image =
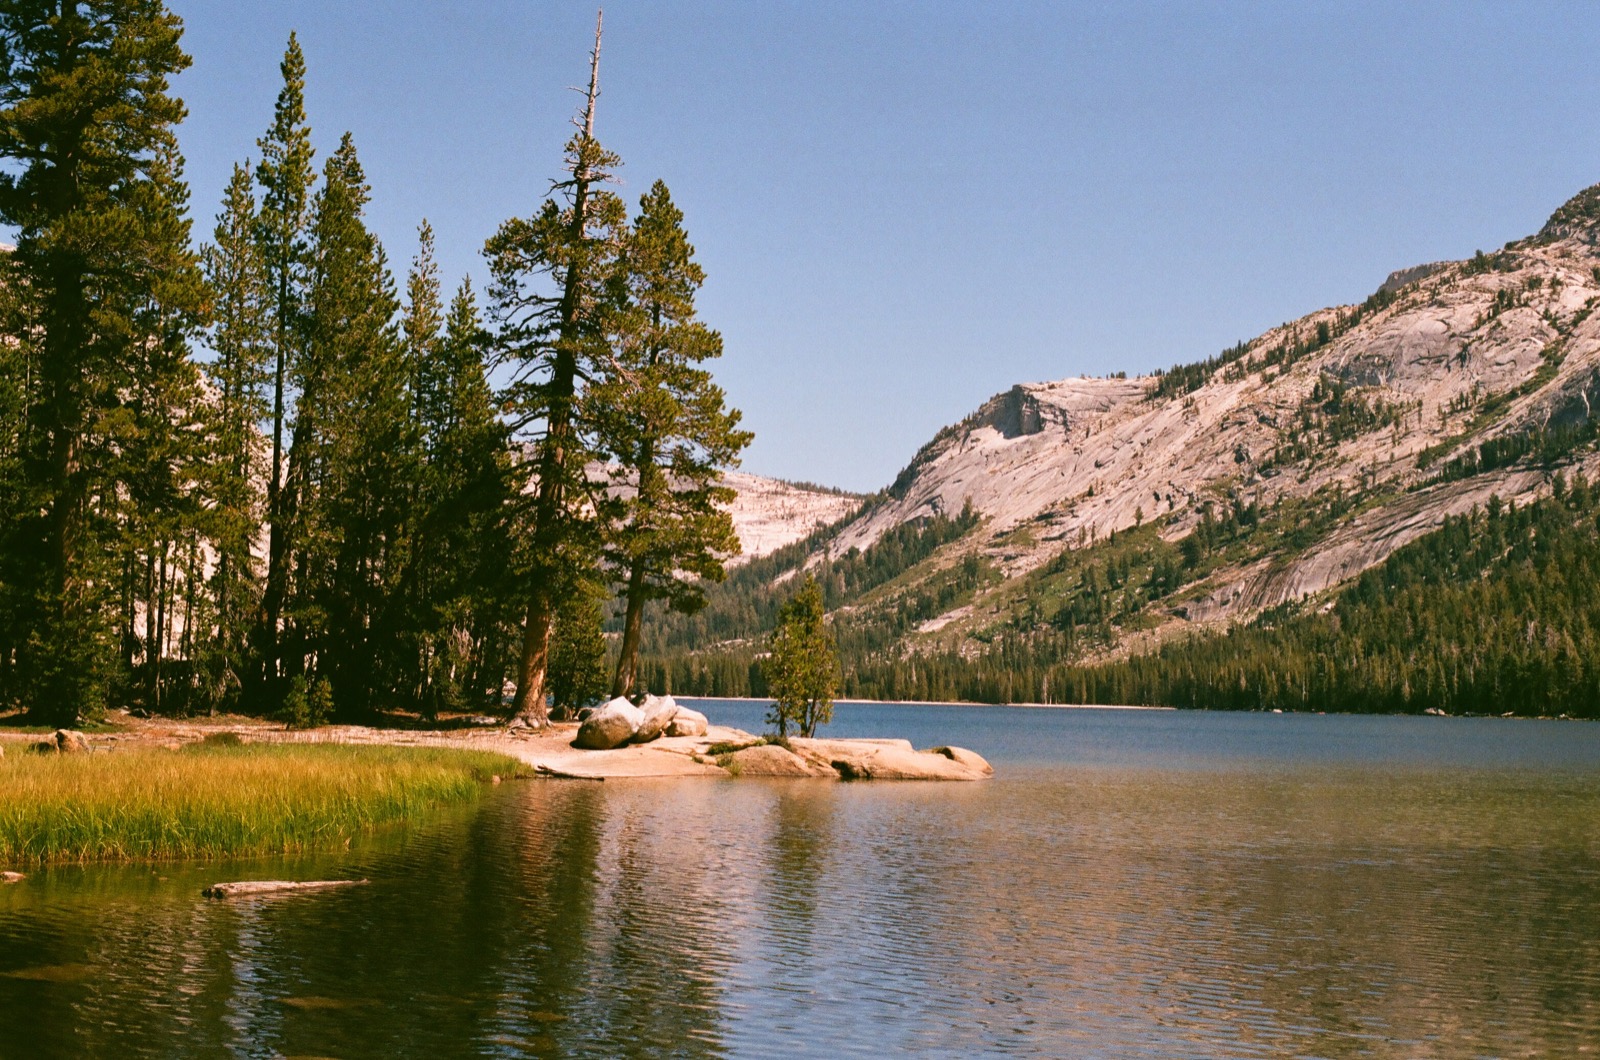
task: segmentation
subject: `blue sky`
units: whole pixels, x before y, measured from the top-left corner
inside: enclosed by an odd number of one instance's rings
[[[1102,3],[612,2],[607,3],[598,137],[624,158],[622,193],[634,201],[658,177],[670,184],[708,274],[701,312],[727,339],[718,377],[756,435],[746,470],[867,490],[883,487],[935,431],[1016,382],[1149,369],[1201,357],[1321,306],[1364,298],[1395,268],[1494,247],[1534,231],[1563,199],[1600,178],[1600,8],[1588,3]],[[308,109],[321,158],[351,130],[375,191],[369,218],[399,270],[412,258],[418,221],[432,221],[447,282],[486,275],[478,249],[504,218],[533,213],[557,171],[593,31],[593,4],[526,0],[271,0],[169,0],[185,20],[194,67],[177,82],[192,115],[181,131],[199,232],[208,233],[229,171],[267,126],[288,30],[298,29],[309,63]]]

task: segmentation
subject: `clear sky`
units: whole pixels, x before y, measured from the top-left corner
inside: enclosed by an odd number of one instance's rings
[[[607,2],[598,137],[625,160],[622,192],[633,202],[658,177],[670,184],[708,274],[700,309],[727,341],[718,377],[756,435],[746,470],[866,490],[884,487],[930,435],[1016,382],[1149,369],[1199,358],[1321,306],[1365,298],[1394,268],[1486,250],[1534,231],[1568,195],[1600,179],[1600,5],[1576,3],[1109,3],[1105,2]],[[199,233],[209,232],[231,164],[254,154],[279,85],[278,64],[290,28],[298,29],[309,63],[308,108],[321,159],[351,130],[375,192],[369,219],[402,272],[424,216],[435,226],[446,281],[486,278],[479,248],[504,218],[533,213],[557,172],[592,34],[594,4],[502,0],[169,0],[185,20],[194,67],[177,82],[192,114],[182,131]]]

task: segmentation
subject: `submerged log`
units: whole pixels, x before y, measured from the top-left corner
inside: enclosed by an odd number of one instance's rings
[[[330,889],[368,884],[368,879],[355,880],[309,881],[249,881],[218,883],[207,888],[202,892],[205,897],[223,899],[302,891]]]

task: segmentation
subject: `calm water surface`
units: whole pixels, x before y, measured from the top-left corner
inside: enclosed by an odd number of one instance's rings
[[[213,865],[46,870],[0,891],[0,1057],[368,1057],[992,1055],[1119,1057],[1318,1056],[1582,1056],[1600,1040],[1600,726],[1565,722],[841,705],[832,735],[904,735],[920,745],[956,742],[988,755],[1001,774],[989,784],[846,784],[823,781],[533,782],[500,787],[480,805],[337,856]],[[368,888],[240,903],[206,903],[197,892],[218,878],[370,876]],[[712,719],[760,730],[760,707],[708,702]]]

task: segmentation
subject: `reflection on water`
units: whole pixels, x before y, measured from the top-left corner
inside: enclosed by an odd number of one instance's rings
[[[1600,1037],[1600,769],[1570,751],[1600,729],[1565,726],[1562,770],[1498,769],[1227,754],[1162,769],[1147,746],[1126,763],[1084,762],[1036,742],[987,785],[845,784],[811,781],[529,783],[498,788],[481,806],[337,857],[224,865],[54,869],[0,890],[0,1056],[709,1056],[758,1055],[1387,1056],[1576,1055]],[[248,902],[204,902],[199,888],[220,878],[368,875],[371,887]],[[1139,724],[1192,726],[1194,715]]]

